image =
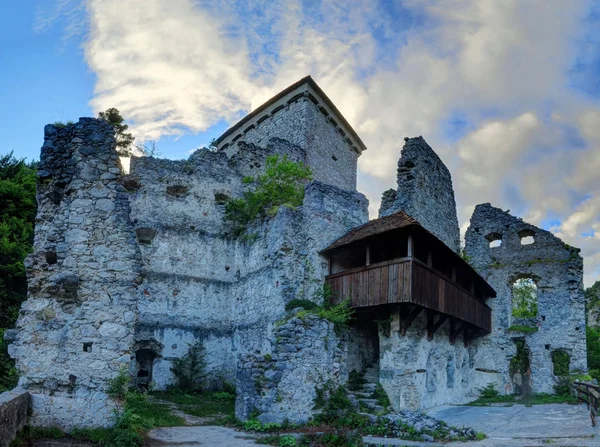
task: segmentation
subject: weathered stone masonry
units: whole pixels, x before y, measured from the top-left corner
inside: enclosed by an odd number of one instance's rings
[[[238,381],[237,415],[243,419],[258,409],[263,420],[306,422],[312,413],[316,386],[344,384],[351,370],[376,372],[395,409],[462,402],[476,394],[476,389],[494,381],[506,392],[513,391],[508,364],[515,353],[514,338],[524,339],[530,349],[534,391],[553,392],[552,351],[563,350],[570,354],[570,370],[585,370],[585,317],[582,283],[582,261],[577,251],[550,234],[486,204],[477,207],[465,240],[472,264],[497,291],[499,297],[486,300],[493,310],[493,333],[467,344],[450,342],[450,322],[440,320],[434,336],[427,338],[425,317],[422,313],[407,330],[398,331],[403,317],[397,307],[383,317],[364,313],[340,336],[329,323],[313,316],[286,319],[285,305],[293,298],[313,299],[331,268],[320,250],[368,220],[366,197],[355,191],[357,158],[366,147],[312,79],[304,78],[266,103],[219,138],[216,151],[200,150],[184,161],[132,158],[130,174],[123,176],[115,148],[114,130],[105,122],[87,118],[67,127],[46,126],[40,162],[34,252],[26,260],[29,290],[15,330],[6,332],[10,352],[21,374],[20,385],[30,393],[33,411],[30,424],[65,428],[110,425],[114,406],[106,394],[107,381],[126,368],[141,386],[152,382],[160,390],[175,381],[170,370],[173,360],[186,354],[189,344],[201,340],[206,349],[210,384]],[[398,164],[398,188],[384,192],[380,216],[403,210],[455,253],[460,246],[452,179],[448,170],[422,137],[407,139]],[[223,221],[225,202],[251,188],[242,179],[263,172],[267,157],[277,154],[310,165],[316,180],[306,185],[303,205],[294,210],[282,206],[274,217],[252,224],[248,238],[235,238]],[[526,335],[506,331],[513,324],[510,283],[523,275],[535,279],[539,292],[538,332]],[[519,236],[534,236],[533,245],[520,246]],[[431,270],[440,259],[420,259]],[[502,247],[490,248],[489,241],[502,238]]]
[[[239,355],[250,352],[271,353],[269,338],[274,322],[284,316],[284,306],[291,298],[311,297],[320,285],[328,264],[317,252],[342,233],[367,220],[367,201],[361,194],[316,181],[307,184],[304,205],[296,210],[282,207],[274,218],[258,223],[249,231],[257,234],[253,243],[231,237],[222,222],[225,200],[242,195],[244,176],[260,174],[269,155],[286,154],[293,160],[306,160],[303,149],[279,139],[273,139],[263,148],[239,142],[241,150],[229,158],[225,152],[200,151],[186,161],[133,159],[129,176],[121,177],[112,127],[100,121],[82,118],[77,124],[63,128],[47,126],[40,167],[39,205],[34,254],[28,259],[29,297],[23,306],[10,350],[22,375],[20,384],[31,392],[33,411],[30,424],[65,427],[110,425],[113,405],[104,392],[108,380],[128,366],[134,377],[142,372],[160,389],[172,383],[171,361],[187,352],[188,344],[201,339],[207,350],[212,383],[234,382]]]
[[[450,172],[438,156],[422,137],[405,138],[406,143],[402,149],[401,156],[398,162],[397,177],[398,187],[396,191],[392,190],[384,191],[378,216],[385,216],[397,211],[402,210],[415,219],[453,250],[458,253],[460,246],[460,238],[454,193]]]
[[[508,367],[516,351],[514,339],[524,340],[531,353],[530,357],[533,392],[552,393],[557,378],[553,373],[552,352],[564,349],[570,356],[570,371],[587,371],[585,328],[585,304],[582,281],[583,261],[579,254],[579,250],[564,243],[549,232],[541,229],[488,204],[483,204],[476,207],[466,234],[466,252],[471,262],[484,276],[497,292],[497,297],[488,301],[492,309],[494,331],[489,336],[478,341],[480,347],[486,354],[487,369],[496,371],[502,376],[501,385],[505,392],[513,392],[513,387]],[[521,321],[512,316],[512,285],[515,280],[524,277],[533,278],[538,288],[538,315],[530,321]],[[506,331],[510,326],[523,325],[536,325],[538,331],[529,334]],[[533,237],[533,243],[524,245],[521,240],[526,237]],[[500,240],[502,245],[490,248],[490,242]]]
[[[31,393],[33,412],[30,423],[36,425],[74,427],[110,424],[113,407],[104,393],[108,379],[130,365],[137,315],[137,285],[141,283],[141,257],[130,220],[128,195],[121,183],[120,163],[115,149],[114,128],[106,122],[83,118],[76,124],[62,128],[46,125],[38,175],[38,213],[36,219],[34,251],[26,260],[29,285],[28,299],[22,307],[9,351],[21,374],[20,384]]]

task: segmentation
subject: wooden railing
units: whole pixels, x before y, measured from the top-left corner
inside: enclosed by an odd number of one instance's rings
[[[583,382],[577,382],[577,381],[573,383],[573,388],[575,392],[577,397],[582,401],[587,403],[588,410],[590,411],[590,416],[593,428],[596,426],[596,419],[600,403],[600,386],[587,383]]]
[[[491,309],[469,292],[423,263],[413,258],[403,258],[357,268],[327,276],[326,280],[335,293],[333,299],[337,303],[349,297],[352,307],[357,308],[402,303],[415,304],[458,319],[490,332],[491,328]]]

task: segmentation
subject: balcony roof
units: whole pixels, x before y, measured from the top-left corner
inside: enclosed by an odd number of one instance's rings
[[[455,262],[466,270],[472,273],[474,277],[484,284],[490,297],[496,297],[496,292],[478,272],[472,267],[458,254],[448,247],[438,238],[421,225],[418,221],[407,214],[403,211],[399,211],[390,215],[372,220],[367,223],[353,229],[324,249],[320,253],[327,256],[333,252],[340,248],[360,241],[369,238],[403,228],[413,228],[425,233],[430,237],[438,241],[445,251],[452,256]]]

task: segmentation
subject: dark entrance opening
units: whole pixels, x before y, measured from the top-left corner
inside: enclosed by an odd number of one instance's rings
[[[531,380],[530,357],[530,351],[524,339],[516,339],[514,340],[516,347],[516,354],[511,360],[509,369],[513,385],[514,394],[521,395],[531,395]]]
[[[147,390],[149,386],[152,381],[153,363],[157,356],[156,352],[151,349],[139,349],[136,353],[137,367],[136,384],[139,389],[143,389]]]
[[[349,338],[348,367],[348,371],[355,371],[366,378],[369,381],[377,382],[379,374],[379,325],[375,313],[367,311],[356,312],[350,325]]]

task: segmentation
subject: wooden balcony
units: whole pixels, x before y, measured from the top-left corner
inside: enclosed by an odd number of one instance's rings
[[[326,281],[334,291],[333,301],[335,305],[349,297],[352,308],[366,308],[385,305],[400,304],[411,304],[418,312],[423,309],[428,310],[428,329],[437,328],[443,323],[445,319],[450,318],[452,329],[457,322],[464,327],[466,335],[468,328],[473,333],[484,331],[487,333],[491,332],[491,310],[484,302],[485,297],[479,298],[451,279],[446,277],[424,263],[412,257],[396,259],[355,268],[327,276]],[[435,314],[440,314],[436,323],[433,319]]]

